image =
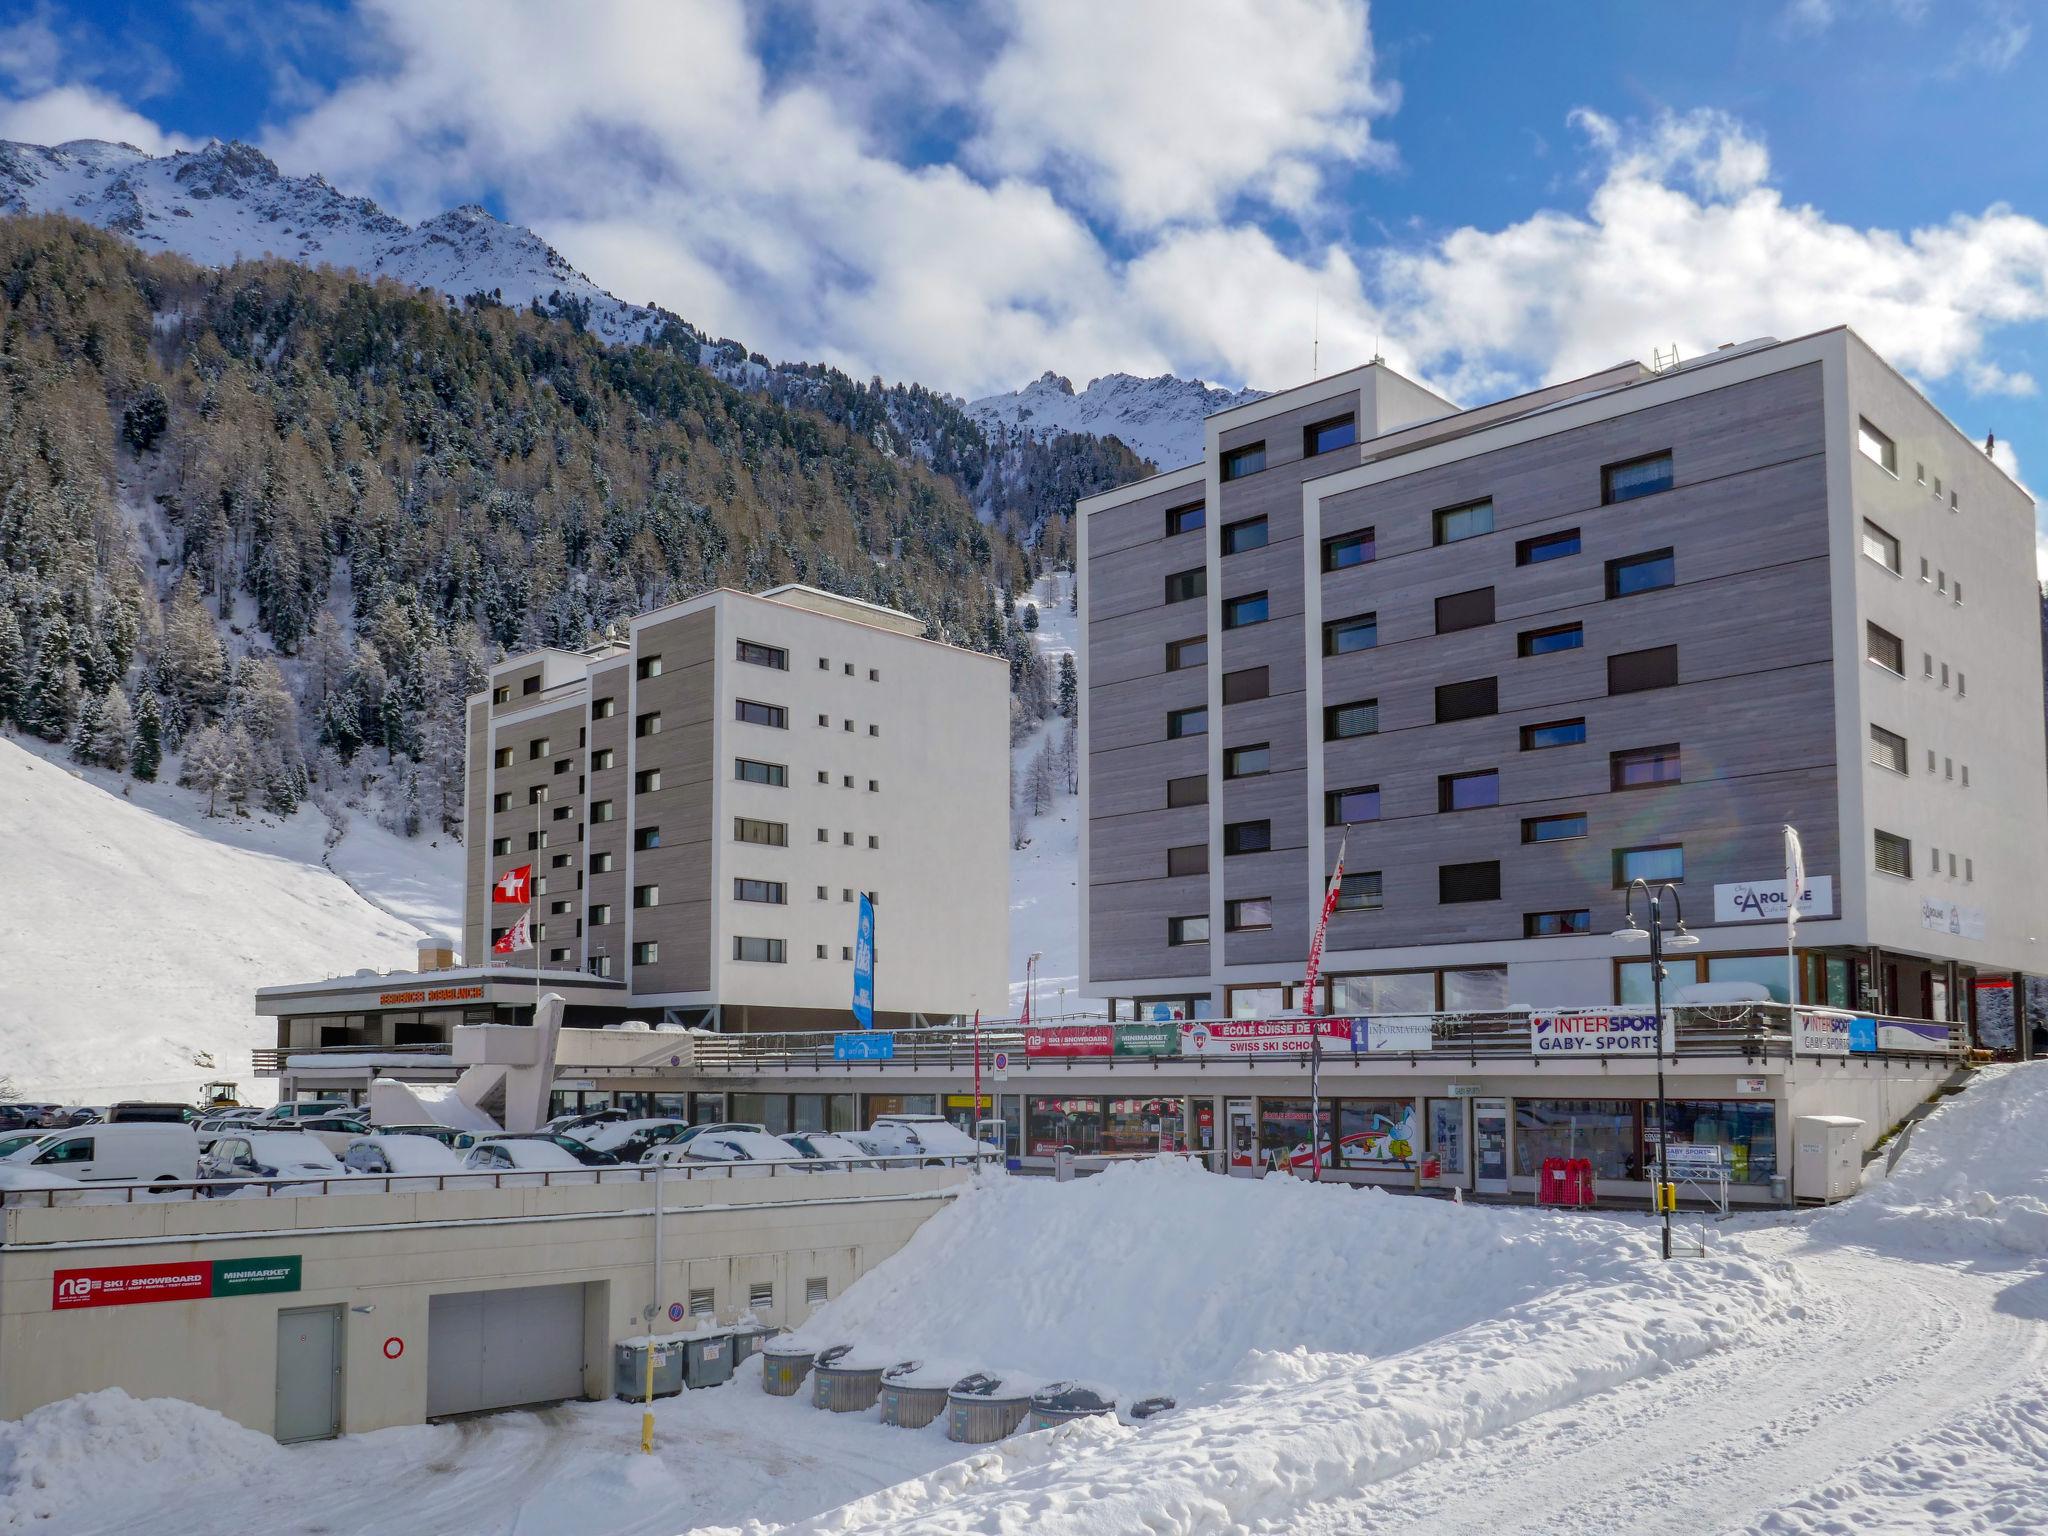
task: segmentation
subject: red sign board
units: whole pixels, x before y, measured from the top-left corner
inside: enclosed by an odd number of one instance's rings
[[[1226,1020],[1206,1021],[1180,1025],[1180,1054],[1184,1056],[1246,1056],[1308,1052],[1313,1038],[1323,1038],[1326,1049],[1336,1046],[1349,1051],[1351,1019],[1318,1017],[1269,1020]]]
[[[1029,1028],[1025,1034],[1025,1053],[1027,1058],[1048,1056],[1069,1057],[1111,1057],[1114,1053],[1115,1030],[1111,1024],[1095,1025],[1069,1025]]]
[[[107,1267],[58,1271],[53,1277],[52,1309],[59,1310],[146,1302],[203,1299],[212,1295],[212,1266],[207,1260],[179,1263]]]

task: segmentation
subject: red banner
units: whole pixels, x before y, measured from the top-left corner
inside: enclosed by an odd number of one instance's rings
[[[1320,1036],[1326,1044],[1339,1043],[1348,1051],[1351,1031],[1351,1019],[1318,1017],[1271,1020],[1219,1020],[1185,1024],[1180,1027],[1180,1054],[1184,1056],[1238,1056],[1308,1052],[1313,1037]]]
[[[203,1299],[212,1296],[212,1265],[205,1260],[181,1263],[58,1270],[53,1277],[52,1308],[58,1310],[147,1302]]]
[[[1026,1057],[1111,1057],[1114,1053],[1114,1027],[1107,1023],[1099,1025],[1067,1025],[1026,1028],[1024,1036]]]

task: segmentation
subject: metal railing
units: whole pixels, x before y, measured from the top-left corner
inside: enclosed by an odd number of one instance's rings
[[[410,1194],[483,1189],[652,1184],[658,1171],[652,1162],[539,1170],[466,1170],[426,1174],[351,1172],[337,1175],[266,1178],[197,1178],[187,1181],[127,1181],[81,1182],[69,1189],[0,1188],[0,1206],[43,1208],[160,1203],[199,1199],[394,1193]],[[999,1165],[1002,1157],[992,1150],[981,1154],[902,1153],[857,1157],[731,1163],[706,1160],[663,1163],[659,1169],[662,1183],[761,1177],[810,1179],[857,1171],[894,1171]]]
[[[253,1070],[257,1076],[276,1076],[285,1070],[288,1059],[305,1056],[319,1057],[372,1056],[417,1056],[446,1058],[451,1070],[455,1067],[448,1042],[414,1044],[271,1047],[255,1047],[251,1052]]]

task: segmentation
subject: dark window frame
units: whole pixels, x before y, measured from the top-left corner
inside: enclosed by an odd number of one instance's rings
[[[1181,602],[1198,600],[1206,597],[1206,566],[1200,566],[1166,574],[1164,580],[1164,605],[1170,605]]]
[[[1673,742],[1618,750],[1610,752],[1610,791],[1617,793],[1631,792],[1683,782],[1682,748],[1680,743]],[[1632,767],[1640,765],[1661,766],[1668,762],[1672,770],[1669,777],[1660,776],[1632,783],[1624,781],[1625,773]]]
[[[1518,567],[1532,566],[1574,556],[1582,553],[1581,531],[1578,526],[1520,539],[1516,546],[1516,563]],[[1560,547],[1568,542],[1570,548]]]
[[[1272,907],[1273,899],[1272,895],[1261,895],[1228,899],[1225,904],[1226,932],[1258,932],[1269,931],[1274,927]],[[1267,919],[1263,922],[1247,924],[1239,920],[1244,908],[1254,904],[1264,904]]]
[[[1441,635],[1487,626],[1495,622],[1495,588],[1489,585],[1437,596],[1433,602],[1435,633]]]
[[[1262,514],[1225,524],[1219,531],[1220,554],[1225,557],[1250,552],[1268,546],[1270,528],[1268,516]],[[1256,530],[1257,536],[1254,542],[1240,542],[1250,535],[1252,530]]]
[[[1370,784],[1325,791],[1325,827],[1336,827],[1366,824],[1379,821],[1381,809],[1381,785]],[[1347,816],[1343,814],[1346,801],[1352,798],[1370,796],[1372,814],[1368,816]]]
[[[1665,492],[1676,487],[1672,450],[1667,448],[1603,465],[1601,472],[1602,505],[1613,505]],[[1616,494],[1615,479],[1617,473],[1654,464],[1660,460],[1666,465],[1666,475],[1661,483]]]
[[[1221,629],[1228,632],[1249,628],[1271,621],[1271,595],[1269,590],[1260,590],[1226,598],[1221,605],[1220,616]],[[1246,619],[1238,616],[1243,606],[1258,604],[1258,617]]]
[[[1377,612],[1375,611],[1327,621],[1323,625],[1323,657],[1330,657],[1354,654],[1364,650],[1377,648],[1378,642]],[[1367,643],[1341,647],[1335,643],[1342,634],[1368,631],[1371,637]]]
[[[1467,770],[1438,776],[1438,814],[1456,814],[1477,809],[1496,808],[1500,805],[1500,770],[1496,767],[1479,770]],[[1491,780],[1494,798],[1476,804],[1456,805],[1460,785],[1482,780]]]
[[[1270,774],[1270,742],[1255,742],[1225,748],[1223,760],[1224,777],[1228,780],[1249,779]],[[1241,770],[1235,765],[1238,754],[1257,751],[1264,754],[1263,766],[1247,770]]]
[[[1675,547],[1667,547],[1609,559],[1605,564],[1605,595],[1607,600],[1616,601],[1657,591],[1668,590],[1676,586]],[[1629,572],[1662,564],[1669,567],[1669,579],[1650,585],[1622,589],[1622,577]]]
[[[1607,658],[1607,690],[1609,696],[1619,696],[1677,686],[1680,682],[1678,648],[1674,643],[1633,651],[1610,654]],[[1648,676],[1653,665],[1657,668],[1655,681],[1633,681],[1633,673]],[[1662,664],[1667,656],[1669,660],[1668,676]],[[1623,664],[1618,675],[1617,663]],[[1627,686],[1617,686],[1618,680]]]
[[[1434,691],[1434,723],[1453,723],[1458,721],[1496,716],[1499,712],[1498,676],[1467,679],[1438,685]],[[1482,686],[1486,701],[1485,707],[1467,707],[1455,702],[1464,696],[1456,690],[1474,690],[1471,697],[1476,706]],[[1452,705],[1453,712],[1446,713],[1447,701]]]
[[[1226,857],[1273,852],[1272,822],[1266,817],[1224,824],[1223,851]]]
[[[1517,656],[1525,659],[1582,649],[1584,642],[1583,625],[1580,621],[1519,632],[1517,639]],[[1555,639],[1568,639],[1568,643],[1544,645],[1538,643]]]
[[[1206,501],[1196,501],[1169,507],[1164,512],[1166,537],[1171,537],[1184,533],[1202,530],[1206,523]]]
[[[1501,900],[1500,861],[1496,859],[1447,863],[1438,865],[1439,888],[1438,905],[1475,904]],[[1454,887],[1467,880],[1473,882],[1472,891],[1490,890],[1488,894],[1449,894]]]
[[[1195,667],[1206,665],[1208,640],[1205,635],[1167,642],[1165,670],[1169,672],[1191,669]],[[1193,661],[1184,660],[1183,652],[1186,647],[1199,647],[1201,651],[1200,659]]]
[[[1327,536],[1322,539],[1320,569],[1324,575],[1376,562],[1376,526],[1368,526],[1364,528]],[[1343,552],[1354,549],[1362,552],[1357,559],[1338,559]]]
[[[1323,741],[1329,741],[1358,739],[1379,734],[1378,709],[1377,697],[1324,706]],[[1334,728],[1341,715],[1346,711],[1369,708],[1373,711],[1372,729],[1352,732],[1338,732]]]
[[[1588,739],[1586,720],[1582,717],[1576,717],[1551,721],[1537,722],[1522,726],[1520,730],[1521,751],[1559,750],[1574,745],[1585,744]],[[1536,733],[1570,728],[1576,726],[1579,735],[1574,740],[1544,743],[1536,741]]]
[[[1557,842],[1585,839],[1589,835],[1587,814],[1582,811],[1549,812],[1541,815],[1523,818],[1521,825],[1521,840],[1524,845],[1534,846]],[[1576,831],[1561,831],[1553,835],[1544,835],[1539,829],[1555,824],[1561,826],[1576,823]]]
[[[1644,878],[1650,885],[1684,884],[1684,843],[1667,842],[1616,848],[1611,852],[1613,889],[1624,889],[1636,878]],[[1667,875],[1632,877],[1626,873],[1626,861],[1629,855],[1669,852],[1674,851],[1679,855],[1679,873],[1674,876]]]
[[[1432,545],[1438,547],[1488,535],[1495,531],[1494,501],[1490,495],[1432,510]],[[1448,520],[1469,513],[1475,513],[1483,506],[1487,511],[1486,526],[1473,532],[1459,534],[1454,537],[1445,537]]]
[[[1303,458],[1311,458],[1357,444],[1357,420],[1355,412],[1348,412],[1303,427]],[[1350,435],[1337,442],[1323,443],[1318,435],[1348,427]]]
[[[1224,483],[1234,482],[1264,471],[1267,467],[1266,441],[1262,440],[1223,451],[1219,457],[1219,480]]]
[[[1206,735],[1208,731],[1208,710],[1206,704],[1169,711],[1167,715],[1166,740],[1181,740]],[[1199,729],[1188,729],[1189,724],[1199,716]]]

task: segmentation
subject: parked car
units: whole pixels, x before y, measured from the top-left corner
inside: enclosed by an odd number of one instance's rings
[[[350,1113],[354,1107],[345,1100],[327,1099],[293,1101],[279,1104],[261,1113],[259,1122],[266,1125]]]
[[[203,1179],[227,1180],[278,1179],[304,1176],[324,1179],[342,1176],[346,1170],[330,1150],[316,1138],[295,1130],[251,1129],[221,1135],[199,1161],[199,1176]]]
[[[568,1131],[576,1128],[623,1121],[631,1118],[626,1111],[613,1107],[605,1107],[593,1110],[567,1113],[554,1117],[545,1123],[545,1129],[557,1131]]]
[[[461,1172],[464,1166],[463,1157],[434,1138],[414,1135],[375,1133],[361,1136],[350,1142],[342,1154],[342,1165],[357,1172],[367,1174],[429,1175]]]
[[[37,1128],[21,1130],[13,1130],[0,1133],[0,1162],[5,1162],[23,1148],[37,1143],[50,1133]]]
[[[673,1139],[673,1144],[685,1144],[699,1136],[716,1134],[743,1133],[768,1134],[765,1125],[749,1122],[709,1122],[690,1126]]]
[[[199,1158],[197,1138],[190,1125],[142,1122],[84,1126],[46,1133],[7,1156],[9,1166],[29,1166],[70,1179],[93,1182],[118,1179],[160,1182],[188,1181],[194,1178]]]
[[[478,1146],[514,1141],[540,1141],[552,1144],[569,1154],[576,1162],[588,1166],[617,1166],[621,1160],[611,1153],[594,1148],[571,1136],[542,1130],[530,1132],[509,1132],[495,1134],[479,1139]]]
[[[939,1115],[902,1114],[877,1117],[868,1131],[852,1134],[854,1139],[871,1148],[874,1155],[891,1157],[908,1156],[928,1159],[972,1157],[1000,1161],[1003,1156],[1001,1148],[992,1143],[979,1142]]]
[[[650,1159],[673,1165],[697,1166],[724,1165],[732,1176],[771,1176],[777,1164],[803,1166],[806,1156],[781,1138],[757,1131],[722,1131],[705,1133],[686,1142],[676,1142],[654,1149]]]
[[[500,1137],[482,1141],[470,1149],[463,1161],[465,1170],[497,1173],[501,1175],[525,1175],[500,1180],[513,1183],[541,1183],[545,1174],[552,1183],[595,1183],[600,1175],[582,1164],[575,1155],[550,1139]]]
[[[563,1132],[591,1147],[614,1154],[621,1162],[639,1162],[650,1147],[667,1143],[687,1134],[690,1129],[686,1122],[671,1117],[612,1121],[578,1126]]]
[[[463,1152],[475,1145],[479,1138],[477,1133],[437,1123],[386,1125],[373,1127],[373,1134],[381,1136],[411,1136],[433,1139],[452,1151]]]
[[[198,1117],[191,1107],[184,1104],[165,1101],[126,1101],[110,1105],[106,1117],[107,1123],[163,1123],[186,1124]],[[45,1118],[45,1123],[51,1123],[54,1118],[63,1113],[62,1106],[50,1106]]]
[[[840,1171],[871,1166],[867,1161],[871,1154],[858,1142],[846,1136],[821,1132],[788,1133],[780,1138],[798,1151],[808,1162],[809,1171]]]
[[[372,1128],[366,1120],[352,1115],[335,1115],[325,1117],[301,1119],[293,1122],[293,1128],[318,1140],[339,1157],[357,1138],[371,1133]]]

